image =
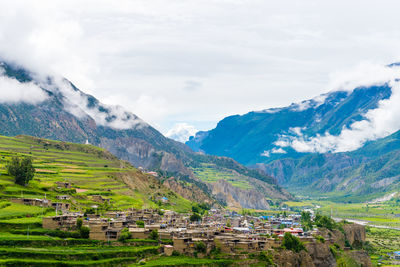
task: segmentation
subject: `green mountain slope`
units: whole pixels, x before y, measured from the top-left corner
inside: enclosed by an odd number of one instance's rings
[[[64,201],[71,204],[73,209],[83,210],[99,203],[93,200],[91,195],[100,195],[110,199],[112,205],[104,208],[123,210],[129,208],[163,208],[181,211],[191,210],[191,202],[163,186],[159,180],[152,176],[145,174],[133,167],[127,162],[120,160],[105,150],[89,145],[84,145],[54,141],[25,136],[20,136],[13,138],[0,136],[0,196],[3,200],[14,197],[37,198],[46,198],[56,202],[60,201],[55,198],[59,195],[69,195],[70,199]],[[6,174],[5,166],[12,156],[27,156],[32,157],[36,171],[35,177],[27,187],[16,185],[11,177]],[[57,188],[56,182],[66,182],[74,184],[72,190],[62,190]],[[158,206],[156,200],[163,196],[168,197],[169,203]]]

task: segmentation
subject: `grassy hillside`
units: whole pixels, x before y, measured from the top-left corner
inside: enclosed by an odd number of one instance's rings
[[[20,136],[15,138],[5,137],[0,137],[0,198],[5,199],[15,197],[42,198],[46,197],[51,200],[56,201],[56,195],[70,195],[71,199],[66,201],[70,203],[74,209],[80,210],[98,204],[91,199],[91,195],[101,195],[112,200],[110,209],[145,208],[157,208],[156,199],[163,196],[167,196],[171,204],[160,206],[160,208],[170,208],[179,211],[184,211],[190,209],[191,203],[178,195],[162,186],[158,180],[151,176],[142,173],[126,162],[121,161],[105,150],[92,146],[46,140],[25,136]],[[36,173],[34,178],[26,187],[15,184],[12,177],[6,174],[5,165],[10,158],[15,155],[32,157]],[[0,209],[0,217],[5,216],[17,217],[23,215],[24,209],[6,207],[16,214],[2,215],[5,211]],[[55,183],[59,181],[73,183],[73,189],[58,189]],[[30,207],[30,212],[39,213],[34,208]]]
[[[56,202],[67,202],[71,204],[73,210],[79,210],[83,211],[95,205],[102,211],[110,209],[115,210],[121,210],[132,207],[137,208],[156,208],[173,209],[179,211],[188,211],[191,207],[191,202],[164,187],[155,177],[141,173],[126,162],[121,161],[105,150],[89,145],[82,145],[46,140],[25,136],[21,136],[13,138],[0,136],[0,266],[124,266],[135,263],[144,257],[158,255],[160,250],[157,242],[153,240],[132,240],[133,243],[123,244],[116,242],[104,242],[80,238],[61,231],[48,230],[41,228],[42,217],[55,215],[55,209],[11,203],[10,198],[17,197],[49,199]],[[5,166],[12,156],[28,156],[32,157],[36,173],[34,178],[26,187],[15,184],[13,178],[7,175]],[[98,203],[91,199],[91,195],[101,195],[111,200],[111,205]],[[59,181],[73,183],[72,189],[59,189],[55,183]],[[163,196],[168,197],[170,203],[162,204],[156,200]],[[70,199],[61,201],[55,197],[59,195],[68,195]]]

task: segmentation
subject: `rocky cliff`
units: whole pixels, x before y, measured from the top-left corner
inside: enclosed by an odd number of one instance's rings
[[[263,194],[254,189],[241,189],[232,185],[224,180],[219,180],[219,181],[211,184],[212,188],[212,192],[221,202],[225,203],[232,208],[251,207],[254,209],[268,209],[269,205],[265,198]]]
[[[354,246],[355,247],[359,247],[361,243],[362,244],[365,243],[366,239],[366,231],[365,226],[356,224],[346,224],[344,225],[343,226],[343,231],[344,229],[346,239],[349,241],[350,245]]]

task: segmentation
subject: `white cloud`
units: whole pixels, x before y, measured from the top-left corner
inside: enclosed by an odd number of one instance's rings
[[[356,150],[364,145],[367,141],[374,140],[387,136],[399,130],[400,128],[400,82],[393,77],[389,84],[392,89],[392,93],[389,99],[381,100],[376,109],[369,110],[364,116],[363,120],[355,122],[348,127],[344,127],[339,135],[332,135],[328,132],[322,135],[319,134],[313,137],[306,137],[301,135],[301,131],[296,130],[297,136],[283,136],[274,144],[283,147],[288,147],[290,146],[299,152],[317,152],[321,153],[332,152],[343,152]]]
[[[285,154],[288,152],[286,151],[281,147],[278,148],[276,147],[270,150],[263,151],[261,154],[261,156],[268,157],[272,156],[270,155],[273,154]]]
[[[276,154],[285,154],[287,153],[284,149],[280,148],[273,148],[271,151],[271,153]]]
[[[88,115],[94,119],[96,123],[103,126],[107,126],[118,129],[129,129],[141,126],[147,126],[147,124],[133,114],[124,109],[123,107],[115,105],[107,105],[100,103],[96,103],[92,106],[88,105],[89,101],[88,96],[83,94],[79,91],[75,91],[72,87],[69,82],[64,79],[58,78],[55,84],[62,94],[66,97],[65,102],[65,108],[74,115],[78,117],[82,117]]]
[[[194,136],[198,131],[195,127],[186,123],[176,123],[173,128],[169,130],[166,134],[166,136],[170,138],[183,143],[189,140],[189,137]]]
[[[390,81],[400,78],[400,68],[397,66],[389,67],[368,62],[364,62],[358,64],[354,67],[346,69],[332,73],[330,78],[330,82],[328,86],[328,90],[333,91],[352,91],[359,87],[368,87],[374,85],[382,85]]]
[[[42,89],[32,82],[25,83],[21,83],[17,80],[0,74],[0,103],[12,103],[23,102],[31,104],[37,104],[47,99],[47,95]]]
[[[267,150],[265,152],[264,150],[261,154],[261,156],[268,157],[270,157],[271,152]]]
[[[330,72],[368,60],[383,64],[398,60],[400,54],[398,47],[400,42],[398,9],[400,4],[397,0],[389,0],[383,4],[378,1],[352,1],[340,0],[332,2],[308,0],[302,1],[259,1],[213,0],[193,1],[171,0],[167,4],[162,0],[144,0],[96,1],[86,0],[54,1],[50,0],[32,1],[15,0],[0,2],[0,57],[26,65],[33,69],[63,75],[84,91],[94,95],[107,104],[122,104],[135,114],[164,131],[176,122],[183,121],[193,123],[212,122],[204,125],[209,125],[228,115],[286,105],[325,92]],[[157,103],[153,109],[142,103]],[[361,6],[363,11],[354,16],[354,10],[360,10]],[[141,97],[148,100],[140,102]]]

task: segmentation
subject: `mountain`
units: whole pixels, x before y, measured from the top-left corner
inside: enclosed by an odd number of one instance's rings
[[[349,82],[344,87],[319,96],[313,99],[293,104],[287,107],[255,111],[242,115],[229,116],[220,121],[214,130],[199,132],[186,143],[195,151],[199,151],[213,155],[231,157],[243,164],[260,170],[276,178],[279,184],[298,194],[324,195],[330,191],[332,195],[350,198],[361,194],[366,199],[392,190],[398,181],[399,170],[396,151],[386,149],[383,155],[381,149],[388,139],[381,139],[394,133],[400,129],[400,120],[396,119],[400,111],[399,101],[400,89],[399,77],[400,73],[397,63],[383,67],[362,80],[368,80],[357,83]],[[397,148],[399,140],[395,138],[396,134],[389,138],[391,148]]]
[[[364,87],[358,88],[350,92],[343,91],[335,92],[320,96],[319,99],[313,99],[297,104],[293,104],[288,107],[271,109],[255,112],[250,112],[244,115],[236,115],[225,118],[219,122],[216,128],[206,132],[199,132],[186,143],[193,149],[214,155],[231,157],[246,165],[250,165],[262,162],[269,162],[277,158],[298,157],[303,153],[297,151],[292,147],[282,148],[276,144],[284,138],[295,137],[299,134],[303,136],[314,136],[326,134],[338,135],[344,127],[348,127],[355,122],[363,120],[363,115],[369,110],[377,108],[379,101],[390,98],[391,90],[387,84],[381,86]]]
[[[257,171],[248,169],[230,158],[210,156],[195,153],[186,145],[165,137],[155,129],[135,115],[118,106],[108,106],[103,104],[94,97],[84,93],[65,78],[55,76],[41,75],[18,66],[2,62],[1,67],[0,84],[3,92],[0,96],[0,135],[13,136],[22,134],[51,139],[79,143],[89,143],[106,149],[119,158],[128,161],[137,167],[160,172],[163,181],[168,178],[166,183],[172,190],[179,191],[183,196],[192,200],[202,202],[206,200],[219,202],[232,207],[245,208],[268,208],[268,199],[284,200],[291,198],[290,194],[280,188],[274,179]],[[246,186],[236,182],[240,180],[245,182]],[[212,181],[211,176],[219,178]]]
[[[296,159],[292,158],[279,159],[266,164],[260,164],[259,168],[277,178],[280,184],[288,188],[292,192],[302,195],[311,195],[318,196],[323,194],[333,200],[337,200],[353,202],[372,200],[396,192],[400,192],[400,130],[390,136],[368,143],[363,147],[355,151],[339,153],[325,153],[321,154],[313,153],[308,154]]]

